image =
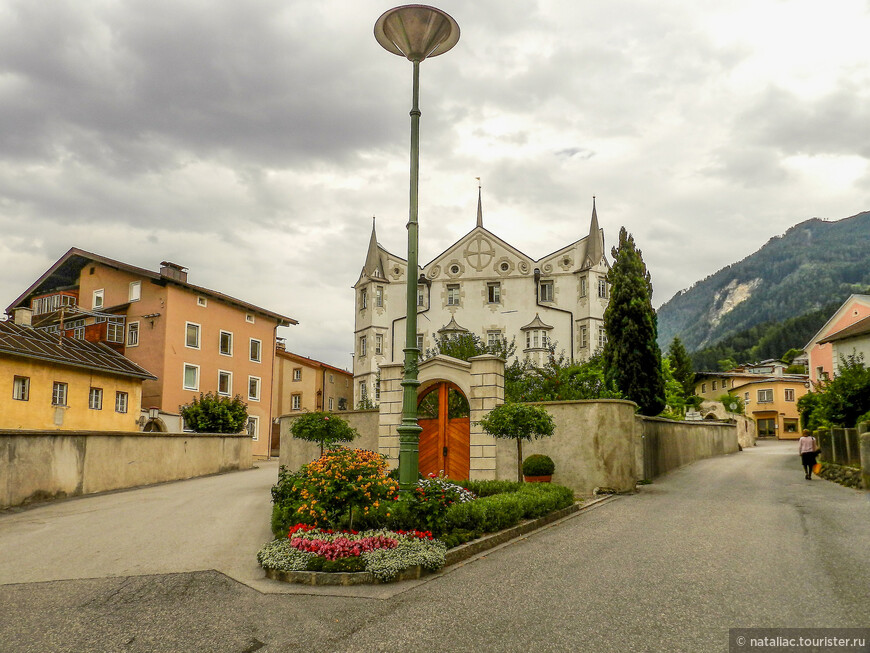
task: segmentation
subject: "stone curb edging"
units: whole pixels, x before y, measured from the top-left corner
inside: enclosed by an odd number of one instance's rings
[[[530,520],[504,530],[487,535],[447,551],[444,566],[439,571],[526,534],[611,499],[613,495],[607,495],[585,502],[577,502],[566,508],[555,511],[535,520]],[[349,572],[343,573],[303,571],[284,571],[265,569],[266,578],[283,582],[317,586],[345,586],[386,584],[369,572]],[[387,583],[421,579],[426,572],[421,566],[414,566],[404,570]]]

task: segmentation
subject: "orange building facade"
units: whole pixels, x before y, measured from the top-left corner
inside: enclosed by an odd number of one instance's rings
[[[302,411],[344,411],[353,409],[353,373],[319,361],[286,351],[282,343],[279,343],[275,351],[275,370],[272,394],[272,412],[275,417]],[[279,430],[277,423],[273,428],[272,455],[277,455],[279,446],[278,437]]]
[[[296,324],[295,320],[211,290],[188,283],[186,268],[165,261],[157,273],[72,248],[6,310],[10,312],[21,306],[34,308],[33,326],[81,339],[102,341],[157,377],[142,384],[142,409],[157,408],[163,413],[177,415],[180,407],[207,391],[223,396],[240,395],[248,406],[249,420],[247,428],[252,437],[254,457],[268,457],[272,418],[272,393],[277,327]]]

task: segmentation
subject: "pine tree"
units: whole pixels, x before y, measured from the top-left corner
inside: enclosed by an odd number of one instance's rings
[[[614,263],[606,278],[611,285],[611,298],[604,317],[607,340],[603,351],[606,382],[620,391],[624,397],[637,403],[643,415],[658,415],[665,407],[665,392],[661,369],[661,353],[657,343],[657,319],[651,303],[652,291],[651,279],[642,258],[642,252],[636,248],[633,237],[623,227],[620,231],[618,248],[612,248]]]
[[[691,359],[678,336],[675,336],[669,347],[668,354],[671,364],[673,376],[679,382],[682,387],[685,397],[691,397],[694,393],[694,386],[695,376]]]

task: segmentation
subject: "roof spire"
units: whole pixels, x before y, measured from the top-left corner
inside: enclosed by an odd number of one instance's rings
[[[483,227],[482,207],[481,194],[481,186],[480,177],[475,177],[478,181],[478,192],[479,190],[477,213],[477,227]]]
[[[378,247],[375,223],[375,215],[372,218],[372,229],[365,263],[363,269],[363,274],[370,277],[376,277],[380,278],[384,277],[383,267]]]
[[[592,215],[589,233],[586,244],[586,266],[593,266],[598,264],[604,256],[604,245],[598,221],[596,205],[596,197],[593,195],[593,206]]]

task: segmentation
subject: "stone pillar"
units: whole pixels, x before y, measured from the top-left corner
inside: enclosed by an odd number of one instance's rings
[[[833,453],[833,462],[839,465],[848,465],[848,454],[846,446],[846,438],[845,429],[841,428],[831,428],[831,434]]]
[[[827,462],[834,462],[832,438],[830,430],[824,429],[819,429],[814,434],[821,450],[821,459]]]
[[[498,405],[504,403],[504,376],[505,360],[496,356],[487,354],[471,358],[471,394],[469,398],[470,416],[470,478],[474,480],[496,480],[496,439],[483,432],[478,423],[482,417]]]
[[[403,376],[403,363],[392,363],[380,365],[380,400],[378,430],[378,451],[389,458],[391,466],[395,468],[398,464],[399,448],[399,438],[397,427],[401,424],[402,414],[403,389],[400,384]]]
[[[845,445],[847,457],[846,462],[847,465],[855,467],[860,467],[860,454],[859,447],[858,432],[856,428],[846,428],[844,433],[845,437]]]
[[[862,479],[864,490],[870,490],[870,431],[863,431],[859,437],[860,455],[862,474]],[[866,422],[863,426],[867,426]]]

